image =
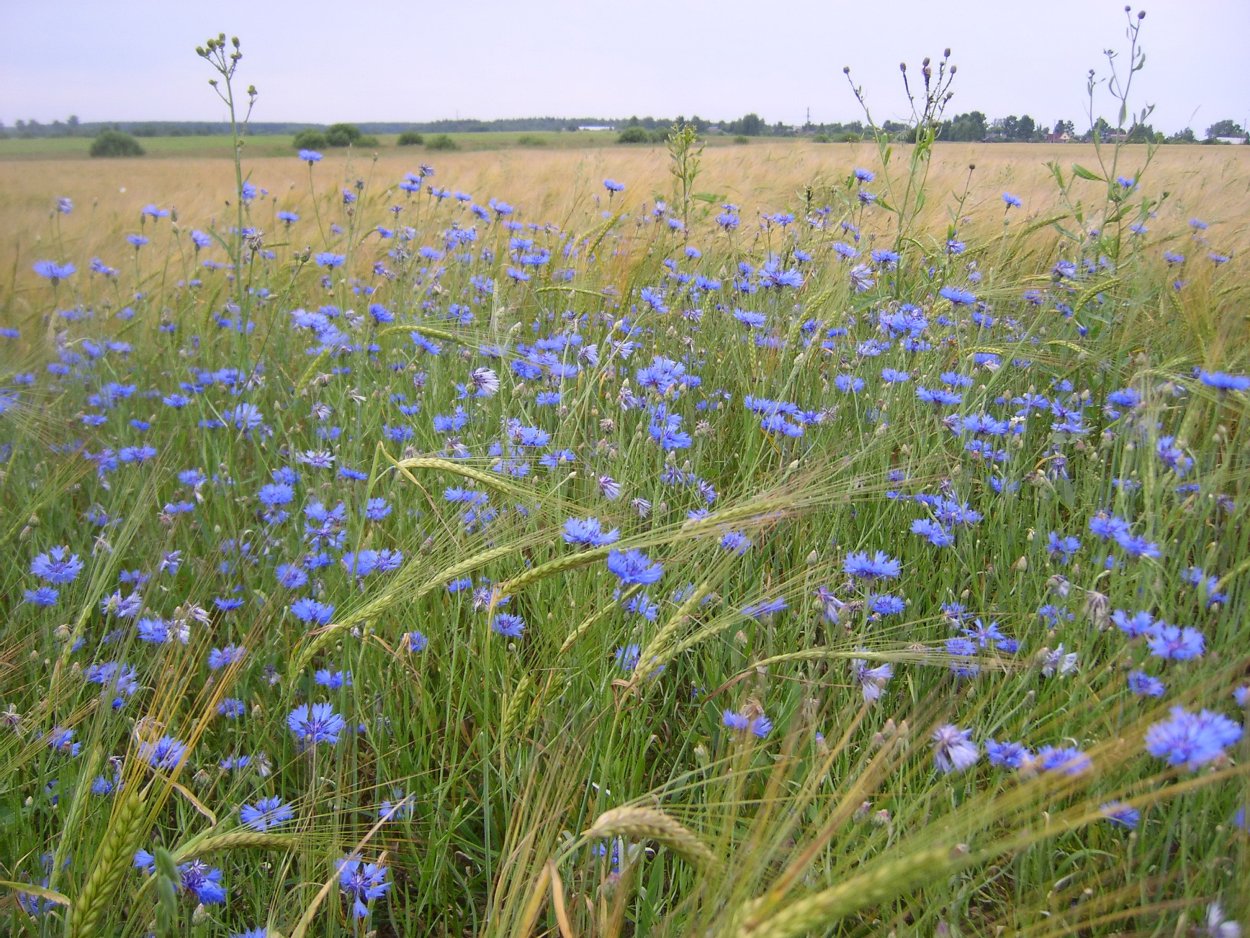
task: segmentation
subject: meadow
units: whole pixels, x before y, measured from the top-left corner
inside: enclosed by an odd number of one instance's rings
[[[11,935],[983,935],[1234,935],[1249,918],[1247,800],[1250,577],[1247,214],[1250,153],[1239,148],[1030,146],[765,143],[707,148],[677,128],[666,147],[363,154],[0,161],[0,545],[0,924]]]

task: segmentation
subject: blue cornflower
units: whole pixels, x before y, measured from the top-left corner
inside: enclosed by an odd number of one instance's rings
[[[1162,681],[1139,670],[1129,672],[1127,679],[1128,686],[1131,692],[1140,696],[1155,697],[1162,697],[1167,689]]]
[[[590,517],[585,519],[569,518],[565,523],[563,529],[563,538],[566,543],[591,547],[599,547],[615,542],[619,537],[619,530],[615,528],[609,531],[603,532],[601,523],[598,518]]]
[[[940,771],[947,774],[964,771],[977,762],[980,756],[979,748],[970,738],[970,731],[960,729],[950,723],[937,728],[932,735],[934,762]]]
[[[221,649],[213,648],[208,655],[208,666],[210,670],[218,670],[242,659],[246,653],[246,649],[240,646],[228,645]]]
[[[906,606],[906,600],[892,594],[880,594],[872,593],[867,598],[867,603],[870,610],[877,615],[885,616],[901,614]]]
[[[608,570],[620,578],[623,585],[647,585],[655,583],[661,578],[663,571],[661,564],[652,561],[641,551],[635,549],[623,552],[616,550],[610,552],[607,559]]]
[[[1235,391],[1245,391],[1250,390],[1250,376],[1229,374],[1222,372],[1209,372],[1205,370],[1200,370],[1198,376],[1201,382],[1222,392]]]
[[[986,752],[991,765],[1016,769],[1020,768],[1033,757],[1028,749],[1019,742],[1007,741],[999,742],[990,738],[986,743]]]
[[[352,686],[351,671],[331,671],[327,669],[318,669],[314,675],[314,682],[319,686],[334,690]]]
[[[429,640],[421,631],[413,631],[405,634],[404,639],[404,643],[408,651],[415,654],[424,651],[428,646]]]
[[[975,294],[950,286],[944,286],[939,291],[940,296],[947,299],[955,306],[968,305],[974,304],[976,300]]]
[[[1067,564],[1080,547],[1080,540],[1074,536],[1060,536],[1057,532],[1051,531],[1048,536],[1047,552],[1061,564]]]
[[[287,725],[302,747],[324,744],[335,745],[338,741],[339,735],[346,726],[344,718],[337,714],[329,703],[303,704],[292,710],[287,718]]]
[[[1072,776],[1080,775],[1092,769],[1092,762],[1088,755],[1076,748],[1063,748],[1048,746],[1039,749],[1036,758],[1036,765],[1042,771],[1053,771]]]
[[[83,565],[78,556],[70,553],[69,546],[59,546],[35,557],[30,566],[30,572],[46,582],[59,585],[73,582],[82,571]]]
[[[1131,830],[1136,828],[1140,821],[1140,812],[1136,809],[1119,802],[1110,802],[1102,805],[1100,809],[1103,815],[1113,826],[1121,827]]]
[[[617,665],[622,671],[630,672],[635,669],[639,661],[641,649],[637,643],[615,649],[614,658]]]
[[[50,280],[55,285],[61,280],[68,278],[76,272],[76,266],[70,262],[58,263],[48,260],[37,261],[33,266],[34,272],[40,276]]]
[[[309,598],[301,598],[291,604],[290,611],[297,620],[318,626],[327,625],[333,616],[334,606],[330,604],[319,602]]]
[[[625,187],[624,184],[609,178],[604,180],[603,184],[606,190],[610,193],[614,193],[624,191]]]
[[[338,861],[339,884],[341,892],[353,900],[353,911],[356,918],[364,918],[368,916],[369,910],[367,903],[385,895],[391,884],[387,880],[387,867],[372,863],[365,863],[357,857],[350,856]]]
[[[345,255],[337,254],[330,252],[320,252],[314,255],[314,260],[318,266],[330,269],[336,268],[342,266],[346,260]]]
[[[518,615],[507,613],[499,613],[494,619],[491,627],[496,633],[509,638],[520,638],[526,627],[524,620]]]
[[[1008,192],[1002,192],[1002,198],[1007,207],[1022,207],[1022,202],[1018,197]]]
[[[280,826],[291,819],[294,815],[294,809],[277,796],[261,799],[253,805],[243,805],[240,810],[241,822],[246,826],[255,830],[263,832]]]
[[[1189,660],[1203,656],[1205,642],[1203,633],[1194,628],[1177,626],[1160,621],[1154,624],[1148,634],[1147,641],[1151,654],[1159,658],[1175,660]]]
[[[1221,714],[1206,710],[1197,714],[1191,713],[1180,707],[1172,707],[1170,718],[1151,725],[1145,733],[1146,750],[1152,755],[1164,759],[1171,765],[1183,765],[1192,770],[1224,756],[1224,750],[1238,741],[1242,733],[1241,726]]]
[[[166,735],[154,742],[142,743],[139,748],[139,757],[155,768],[173,770],[183,759],[187,752],[187,745],[173,737]]]
[[[300,149],[298,153],[298,158],[302,161],[308,162],[309,166],[320,161],[323,157],[321,153],[317,151],[309,149]]]
[[[890,557],[882,551],[877,550],[871,558],[866,552],[853,552],[847,555],[844,561],[844,570],[847,574],[857,578],[870,580],[895,578],[899,575],[901,567],[899,561]]]

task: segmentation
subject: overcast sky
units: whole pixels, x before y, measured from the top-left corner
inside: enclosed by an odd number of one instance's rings
[[[1125,49],[1123,0],[703,0],[463,0],[430,4],[409,0],[213,0],[0,0],[0,27],[5,49],[0,64],[0,119],[79,120],[215,120],[224,117],[193,47],[223,30],[243,40],[239,79],[261,91],[254,119],[262,121],[421,121],[452,117],[689,115],[728,120],[754,111],[770,122],[802,123],[809,107],[813,122],[853,120],[861,116],[841,69],[849,64],[878,121],[907,116],[897,67],[951,47],[958,68],[953,111],[984,110],[990,117],[1027,113],[1048,126],[1061,117],[1087,129],[1085,78],[1091,66],[1106,75],[1105,48]],[[1132,90],[1135,105],[1157,104],[1151,123],[1168,133],[1191,125],[1199,135],[1216,120],[1250,118],[1250,71],[1243,52],[1250,29],[1250,0],[1152,0],[1141,37],[1148,59]],[[1103,92],[1103,115],[1116,117]]]

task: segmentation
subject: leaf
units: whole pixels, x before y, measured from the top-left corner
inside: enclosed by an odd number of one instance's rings
[[[32,884],[0,880],[0,888],[6,888],[19,893],[35,896],[54,903],[68,907],[70,906],[70,899],[62,893],[43,887]]]
[[[1090,170],[1078,164],[1073,164],[1073,174],[1080,178],[1093,181],[1105,181],[1104,179]]]
[[[712,204],[722,202],[725,197],[723,194],[707,193],[692,193],[690,199]]]
[[[192,804],[193,807],[209,821],[212,826],[217,826],[218,822],[217,818],[213,811],[204,805],[192,792],[179,782],[170,780],[170,785]]]

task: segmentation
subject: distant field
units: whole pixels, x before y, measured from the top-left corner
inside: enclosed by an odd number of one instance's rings
[[[447,134],[462,150],[484,150],[513,147],[581,148],[616,145],[619,133],[615,131],[530,131],[526,132],[480,132]],[[227,135],[208,136],[170,136],[138,138],[149,158],[200,157],[230,157],[232,139]],[[32,139],[0,139],[0,159],[45,159],[88,158],[92,138],[86,137]],[[266,135],[247,138],[245,153],[253,157],[275,157],[294,153],[291,135]],[[397,134],[378,135],[378,151],[428,152],[425,146],[397,147]],[[428,141],[440,134],[423,134]],[[362,152],[373,152],[374,148],[362,148]]]
[[[69,196],[81,212],[91,212],[92,225],[67,227],[68,252],[114,260],[125,254],[124,235],[138,229],[140,210],[150,202],[176,210],[183,219],[219,218],[233,173],[224,138],[206,154],[206,137],[144,139],[152,157],[84,162],[70,147],[86,147],[86,140],[0,141],[0,155],[30,145],[66,147],[57,158],[0,159],[0,214],[7,224],[0,234],[0,271],[28,270],[31,263],[47,255],[47,221],[58,197]],[[548,222],[571,218],[596,200],[607,206],[601,180],[614,177],[628,186],[614,204],[629,207],[672,193],[667,154],[662,146],[565,146],[579,138],[602,142],[616,134],[546,134],[561,146],[515,146],[522,134],[461,134],[457,139],[497,148],[433,152],[423,147],[381,147],[377,152],[329,150],[311,175],[323,203],[329,205],[342,187],[364,180],[366,197],[388,204],[408,197],[397,188],[405,173],[427,163],[437,171],[429,183],[468,193],[481,204],[494,197],[517,204],[525,220]],[[802,207],[811,187],[811,208],[819,207],[858,165],[883,173],[872,145],[760,139],[749,144],[708,147],[697,189],[710,200],[698,206],[708,226],[724,201],[740,204],[745,222],[761,213]],[[974,164],[964,211],[981,229],[1002,215],[1001,192],[1010,191],[1022,199],[1024,214],[1037,219],[1059,210],[1054,181],[1046,164],[1055,160],[1069,176],[1074,163],[1098,168],[1093,148],[1085,145],[947,144],[936,147],[924,222],[938,231],[951,225],[952,194],[963,189]],[[1169,193],[1145,237],[1162,248],[1183,234],[1192,216],[1209,222],[1208,239],[1227,254],[1250,248],[1250,148],[1171,146],[1159,149],[1142,186],[1152,194]],[[269,231],[281,226],[272,217],[279,210],[310,212],[309,169],[286,147],[286,137],[250,140],[244,169],[263,192],[252,213]],[[1137,176],[1146,157],[1145,148],[1126,148],[1115,174]],[[906,171],[906,148],[896,148],[888,175],[898,178]],[[1076,190],[1082,198],[1098,199],[1100,185],[1081,181]]]

